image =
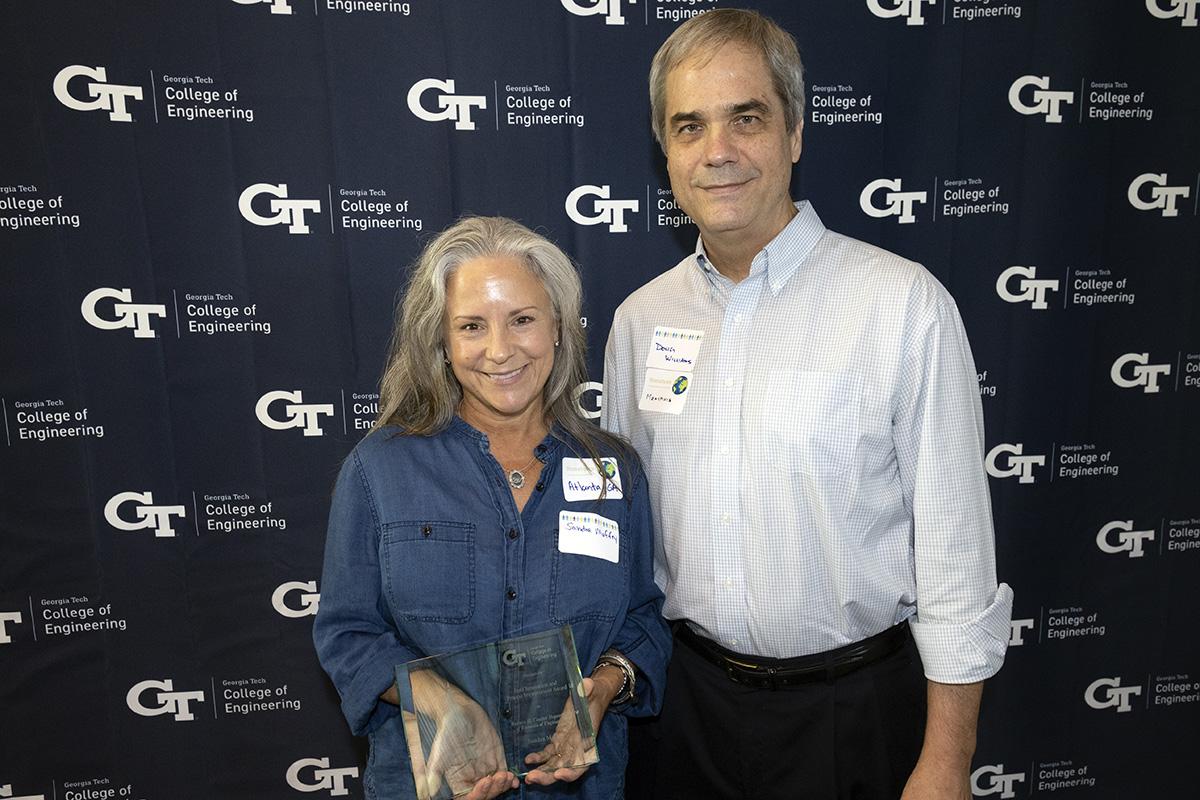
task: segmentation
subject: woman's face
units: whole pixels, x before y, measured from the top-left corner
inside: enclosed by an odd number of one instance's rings
[[[471,424],[495,422],[504,423],[525,417],[541,419],[544,412],[542,391],[553,366],[558,328],[549,296],[538,279],[516,259],[508,257],[486,257],[465,261],[448,279],[445,329],[446,352],[453,372],[464,392],[459,414]]]

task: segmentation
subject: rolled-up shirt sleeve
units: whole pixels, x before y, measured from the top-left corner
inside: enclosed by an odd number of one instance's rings
[[[321,585],[321,597],[312,633],[320,662],[333,681],[342,700],[342,710],[354,735],[365,735],[399,712],[396,707],[380,700],[380,695],[393,685],[395,665],[417,658],[418,654],[401,642],[383,594],[379,558],[379,523],[370,490],[355,452],[343,464],[334,492],[328,528]]]
[[[648,716],[658,713],[662,702],[667,666],[671,650],[671,634],[662,614],[663,594],[654,581],[653,566],[653,523],[645,472],[637,469],[629,518],[632,535],[630,593],[629,609],[612,645],[637,666],[639,674],[634,701],[613,709],[629,716]]]
[[[1010,631],[1012,591],[1006,584],[997,584],[992,520],[984,459],[984,427],[974,362],[958,310],[946,290],[931,277],[915,281],[909,299],[893,433],[904,499],[913,516],[913,548],[917,591],[916,614],[910,623],[928,680],[954,684],[978,682],[996,673],[1003,663]]]

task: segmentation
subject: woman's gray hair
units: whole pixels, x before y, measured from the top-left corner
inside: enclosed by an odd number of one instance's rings
[[[406,434],[431,435],[446,429],[462,401],[462,389],[445,359],[445,322],[448,278],[463,264],[477,258],[506,257],[520,261],[538,280],[550,298],[558,334],[553,365],[543,391],[544,406],[551,420],[560,424],[583,445],[589,456],[596,457],[596,439],[611,444],[616,441],[579,415],[572,391],[587,379],[585,362],[586,336],[581,321],[582,290],[579,275],[572,261],[552,242],[508,217],[464,217],[433,239],[418,258],[398,308],[385,369],[380,385],[380,412],[374,426],[396,425]]]
[[[758,12],[742,9],[717,9],[693,17],[679,26],[660,47],[653,59],[649,75],[652,131],[656,139],[665,152],[666,146],[666,83],[669,73],[685,61],[694,57],[710,57],[720,46],[733,41],[763,54],[775,91],[784,104],[785,124],[789,132],[805,118],[805,90],[802,63],[794,37],[771,20]]]

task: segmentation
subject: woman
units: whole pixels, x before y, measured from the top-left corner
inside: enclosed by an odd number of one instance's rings
[[[393,673],[397,663],[571,624],[597,738],[600,761],[589,768],[565,768],[579,756],[548,749],[528,756],[530,771],[521,785],[497,753],[478,764],[439,764],[433,753],[418,778],[431,789],[444,782],[478,800],[519,788],[522,797],[620,798],[626,757],[625,716],[654,714],[660,702],[671,638],[660,614],[662,597],[652,577],[652,528],[645,477],[630,449],[578,416],[570,392],[585,379],[580,282],[573,265],[556,246],[516,222],[502,218],[464,218],[432,241],[421,256],[402,301],[382,385],[377,427],[348,456],[335,489],[314,638],[322,664],[337,686],[352,732],[370,737],[371,753],[364,781],[368,798],[410,798],[416,796]],[[457,728],[477,743],[499,745],[485,715],[466,698],[451,699]],[[611,481],[588,481],[605,471]]]

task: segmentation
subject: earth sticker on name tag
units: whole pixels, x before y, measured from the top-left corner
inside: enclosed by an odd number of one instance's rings
[[[596,500],[600,498],[602,484],[593,459],[565,458],[562,461],[562,477],[564,497],[565,501]],[[616,459],[610,458],[601,458],[607,482],[604,494],[605,499],[619,499],[623,497],[620,475]]]
[[[559,524],[558,547],[560,552],[601,558],[615,564],[619,562],[619,526],[617,522],[594,513],[573,513],[565,510],[560,512]]]
[[[679,372],[647,368],[644,383],[638,406],[639,410],[680,414],[685,404],[691,381],[690,373]]]
[[[704,333],[698,330],[679,329],[660,326],[655,328],[646,363],[647,368],[690,373],[695,369]]]

